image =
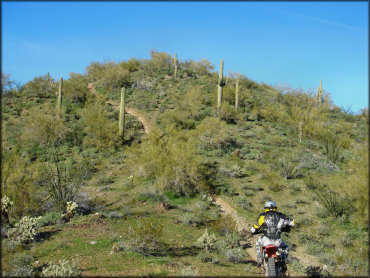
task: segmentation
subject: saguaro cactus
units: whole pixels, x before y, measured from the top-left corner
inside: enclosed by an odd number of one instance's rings
[[[225,81],[223,77],[223,59],[221,59],[220,64],[219,78],[217,88],[218,86],[218,96],[217,107],[218,111],[219,111],[221,107],[222,101],[223,88],[225,84]]]
[[[236,112],[238,110],[239,94],[239,80],[238,78],[236,82],[235,97],[235,108]]]
[[[125,121],[125,89],[124,86],[121,90],[121,101],[120,106],[119,123],[119,137],[123,139],[122,140],[124,139]]]
[[[62,99],[62,94],[63,82],[63,78],[60,78],[59,85],[58,95],[58,99],[57,106],[58,113],[59,115],[61,111]]]
[[[320,103],[322,103],[323,90],[322,89],[322,80],[320,80],[320,85],[317,92],[317,101]]]
[[[302,142],[303,130],[303,122],[299,122],[299,142]]]
[[[174,78],[178,77],[177,76],[178,62],[177,55],[175,52],[174,57]]]

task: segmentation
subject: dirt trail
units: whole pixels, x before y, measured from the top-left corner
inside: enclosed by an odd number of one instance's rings
[[[146,117],[131,107],[126,107],[125,109],[126,113],[127,113],[136,117],[142,124],[144,128],[144,131],[147,135],[152,129],[152,125]],[[115,110],[119,110],[119,103],[115,101],[109,100],[106,102],[111,105],[112,105]],[[88,88],[92,94],[97,95],[94,84],[93,83],[89,83],[88,86]]]
[[[233,208],[221,198],[220,197],[214,196],[213,198],[216,205],[220,206],[223,214],[230,214],[235,221],[237,226],[237,228],[239,233],[247,232],[250,228],[242,217],[238,216],[237,211]],[[247,242],[245,251],[246,250],[251,260],[256,262],[257,254],[252,242]]]
[[[223,214],[230,214],[235,221],[237,226],[238,232],[249,231],[249,227],[243,218],[238,215],[237,211],[233,208],[221,198],[213,195],[213,201],[216,205],[220,206]],[[298,246],[295,251],[290,252],[291,256],[298,258],[298,260],[306,266],[312,265],[316,266],[320,266],[317,258],[313,256],[304,253],[303,247]],[[257,255],[256,250],[254,247],[255,242],[255,238],[252,237],[248,239],[247,244],[245,244],[246,250],[248,254],[252,261],[256,262]],[[288,272],[289,275],[300,275],[289,269]]]

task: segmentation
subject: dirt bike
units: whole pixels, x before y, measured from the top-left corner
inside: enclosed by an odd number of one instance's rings
[[[281,254],[276,246],[272,244],[271,244],[264,247],[260,247],[263,249],[261,251],[263,263],[262,264],[265,270],[265,276],[268,277],[281,277],[281,275],[285,276],[285,266],[281,259]]]

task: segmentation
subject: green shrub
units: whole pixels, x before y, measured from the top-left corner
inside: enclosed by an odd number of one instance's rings
[[[233,219],[231,215],[225,215],[225,216],[214,221],[210,224],[210,230],[214,232],[221,236],[223,236],[237,231],[237,228],[235,220]]]
[[[199,270],[190,266],[188,266],[186,267],[181,269],[180,276],[183,277],[191,277],[195,276],[194,277],[198,276]]]
[[[217,118],[213,118],[209,117],[202,120],[196,128],[195,133],[197,144],[200,148],[207,150],[221,149],[226,151],[229,150],[234,149],[239,147],[236,141],[226,123],[222,121]]]
[[[162,230],[163,228],[160,224],[156,224],[149,221],[150,220],[144,220],[146,221],[141,221],[136,224],[129,225],[127,233],[125,237],[126,237],[122,246],[125,250],[130,251],[137,252],[145,256],[149,255],[152,252],[159,252],[161,245],[159,239],[162,234]]]
[[[278,160],[278,166],[280,169],[280,175],[286,179],[293,179],[298,177],[301,176],[299,164],[298,166],[297,163],[297,162],[291,160],[293,159],[286,158],[282,158]]]
[[[248,199],[243,197],[238,200],[238,204],[242,209],[246,210],[250,210],[253,206],[253,205],[250,201],[246,200]],[[253,193],[252,194],[253,196]]]
[[[234,107],[225,101],[221,104],[220,112],[219,110],[219,115],[220,119],[225,121],[227,123],[235,124],[240,118],[239,114],[236,112]]]
[[[244,255],[245,257],[244,251],[240,248],[231,248],[233,249],[228,249],[225,251],[225,255],[226,259],[230,262],[236,263],[240,263],[244,261]]]
[[[154,131],[149,134],[149,140],[145,141],[137,148],[131,148],[129,155],[128,164],[132,166],[135,176],[142,176],[148,179],[155,179],[158,189],[164,191],[170,191],[180,196],[191,196],[197,192],[210,190],[214,185],[212,179],[214,176],[209,174],[210,169],[209,165],[196,153],[196,149],[193,142],[185,132],[176,130],[169,130],[168,136],[163,136],[159,133]]]
[[[57,89],[58,83],[53,78],[48,75],[43,75],[45,76],[39,76],[34,78],[33,80],[26,83],[23,88],[25,94],[42,98],[47,98],[54,97]]]
[[[74,277],[82,275],[80,270],[77,266],[75,262],[70,263],[68,260],[64,260],[60,260],[57,262],[49,262],[48,266],[45,267],[42,271],[41,275],[45,277]]]
[[[83,144],[87,146],[102,148],[112,147],[118,145],[118,123],[110,121],[107,113],[102,106],[96,103],[89,107],[84,111],[82,120],[85,127],[86,136],[84,138]]]
[[[52,225],[56,224],[61,220],[62,216],[59,212],[53,211],[49,212],[48,212],[41,217],[38,221],[38,226],[40,227]]]
[[[209,262],[211,262],[213,260],[212,256],[209,255],[211,254],[204,252],[200,252],[199,254],[198,252],[197,259],[204,263]]]
[[[328,160],[332,161],[333,163],[337,163],[341,154],[344,148],[348,146],[348,140],[344,134],[339,135],[336,131],[327,127],[323,127],[319,132],[318,137],[322,144],[324,148],[325,155],[327,156]]]
[[[338,194],[325,187],[322,187],[321,189],[316,192],[318,198],[320,203],[326,210],[329,214],[336,218],[337,218],[349,213],[351,209],[350,200],[347,198],[342,197]]]
[[[89,79],[88,81],[88,76],[76,73],[70,73],[69,75],[69,79],[64,81],[63,84],[63,98],[65,95],[65,100],[68,102],[76,103],[77,104],[84,105],[86,101],[92,93],[90,92],[89,91],[88,87]]]
[[[27,143],[31,145],[52,146],[56,146],[61,144],[64,140],[66,136],[68,130],[65,124],[61,118],[56,117],[56,115],[53,115],[54,108],[46,105],[45,109],[41,110],[37,108],[30,109],[27,113],[23,126],[22,139]]]
[[[8,275],[4,275],[6,276],[17,277],[34,277],[36,273],[35,269],[32,267],[31,262],[32,262],[34,258],[32,256],[24,254],[17,254],[13,260],[10,263],[11,270],[9,271]]]

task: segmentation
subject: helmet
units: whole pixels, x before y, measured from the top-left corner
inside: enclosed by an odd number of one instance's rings
[[[270,200],[271,201],[267,201],[264,206],[265,212],[272,211],[276,211],[277,209],[277,205],[274,201]]]

